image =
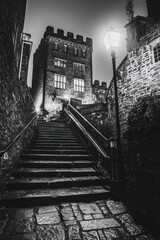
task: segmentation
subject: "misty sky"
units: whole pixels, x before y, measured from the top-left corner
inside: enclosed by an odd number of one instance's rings
[[[125,11],[126,0],[28,0],[26,12],[25,24],[24,28],[24,32],[29,33],[32,35],[33,46],[30,61],[29,74],[29,78],[28,83],[31,87],[33,54],[38,46],[45,30],[48,25],[53,26],[56,32],[58,28],[63,29],[65,34],[68,32],[73,32],[76,38],[76,34],[84,36],[84,38],[89,37],[93,39],[93,80],[100,80],[100,82],[105,81],[108,85],[112,77],[112,69],[111,56],[107,52],[104,45],[103,41],[103,37],[107,29],[111,26],[115,27],[122,32],[119,49],[117,51],[117,67],[126,55],[126,30],[124,27],[127,22]],[[133,0],[134,6],[134,10],[135,16],[138,15],[147,16],[147,12],[145,0]]]

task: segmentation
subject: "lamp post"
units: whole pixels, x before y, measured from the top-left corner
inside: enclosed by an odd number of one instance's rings
[[[120,32],[114,30],[114,28],[110,28],[108,32],[105,34],[104,39],[104,43],[108,51],[109,50],[110,50],[112,59],[113,69],[114,92],[115,96],[115,103],[116,123],[117,143],[117,158],[115,164],[116,166],[114,167],[115,171],[114,175],[114,179],[112,179],[112,185],[113,189],[112,190],[113,194],[115,197],[119,197],[120,192],[121,193],[124,186],[124,164],[122,154],[121,135],[120,127],[119,112],[118,93],[117,88],[116,69],[116,49],[118,48],[120,37]]]

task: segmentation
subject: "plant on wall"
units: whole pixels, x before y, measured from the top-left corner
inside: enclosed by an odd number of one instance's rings
[[[158,143],[158,141],[160,137],[160,96],[154,96],[148,95],[138,99],[130,111],[128,117],[128,129],[125,134],[126,137],[128,141],[133,141],[137,144],[143,146],[148,146],[156,147]]]
[[[130,22],[134,17],[134,8],[133,1],[131,0],[127,0],[126,7],[125,5],[127,20]]]

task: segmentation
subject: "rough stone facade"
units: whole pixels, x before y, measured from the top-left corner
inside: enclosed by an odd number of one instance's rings
[[[16,0],[12,1],[6,0],[2,0],[0,6],[0,47],[0,112],[0,150],[3,150],[11,141],[22,129],[31,117],[31,108],[33,108],[33,103],[31,97],[29,93],[29,89],[26,88],[26,103],[20,88],[21,84],[18,76],[20,63],[21,47],[22,42],[21,39],[21,35],[23,31],[26,4],[26,0]],[[13,165],[22,149],[22,143],[17,142],[8,153],[4,156],[0,156],[0,160],[1,166],[0,176],[4,175],[9,172],[10,167]]]
[[[148,148],[144,154],[143,150],[138,149],[131,152],[126,148],[126,141],[124,137],[124,134],[127,129],[127,122],[129,111],[138,98],[147,95],[160,95],[160,49],[160,21],[149,18],[146,18],[138,16],[126,25],[127,31],[127,45],[128,53],[120,65],[117,70],[117,81],[118,89],[119,107],[120,121],[123,145],[123,149],[126,171],[126,199],[130,208],[134,213],[137,218],[142,220],[146,225],[150,229],[155,233],[159,233],[159,227],[157,223],[160,222],[159,215],[160,217],[158,202],[160,201],[159,196],[159,181],[160,177],[159,166],[159,152],[154,152]],[[112,80],[108,89],[107,100],[108,115],[107,118],[112,130],[113,137],[116,136],[115,126],[114,95],[114,89],[113,80]],[[143,167],[143,162],[150,162],[150,168]]]
[[[34,55],[33,71],[32,92],[36,107],[40,105],[49,111],[52,106],[53,98],[54,94],[56,94],[57,99],[74,99],[79,100],[84,103],[91,102],[92,98],[91,83],[92,85],[92,39],[88,38],[84,41],[82,36],[78,35],[76,39],[74,38],[73,33],[68,32],[65,37],[63,30],[59,29],[54,33],[54,27],[47,27],[42,40],[39,46]],[[83,83],[78,84],[75,83],[75,79],[81,79]],[[74,85],[79,85],[79,88],[78,88]]]
[[[78,106],[76,107],[79,112],[97,129],[101,132],[104,136],[109,137],[109,134],[112,134],[109,131],[110,128],[108,127],[107,116],[108,116],[107,111],[107,107],[105,103],[101,102],[102,103],[97,103],[93,104]]]
[[[104,103],[106,102],[107,88],[107,84],[106,82],[102,82],[101,85],[100,85],[98,80],[95,80],[93,86],[92,84],[93,93],[95,96],[95,102],[98,103],[102,102]]]
[[[145,35],[142,36],[137,44],[136,49],[134,45],[130,46],[130,50],[125,58],[120,65],[117,70],[117,79],[118,89],[119,105],[120,117],[122,134],[124,133],[127,127],[127,119],[129,111],[137,99],[145,95],[155,94],[160,95],[160,85],[159,81],[160,77],[160,61],[155,62],[154,49],[160,42],[160,22],[156,22],[152,19],[146,19],[145,31]],[[113,119],[114,119],[115,114],[113,110],[114,104],[114,87],[112,80],[108,89],[107,99],[108,105],[108,117],[112,123],[114,123]],[[130,23],[134,25],[134,21]],[[137,17],[135,20],[137,21]],[[132,31],[132,29],[129,30]]]
[[[117,79],[118,91],[119,107],[120,121],[123,145],[123,152],[125,160],[126,174],[126,199],[129,206],[133,211],[135,215],[139,220],[141,219],[147,226],[150,229],[155,233],[159,232],[158,224],[160,221],[159,217],[160,215],[158,210],[159,208],[158,204],[159,200],[159,187],[160,172],[158,171],[159,167],[159,152],[149,152],[149,148],[147,153],[141,152],[128,152],[125,137],[124,139],[124,134],[127,128],[127,122],[129,111],[138,98],[147,95],[160,95],[160,46],[159,48],[160,40],[160,21],[154,19],[138,16],[126,25],[127,31],[127,48],[128,52],[126,56],[118,67],[117,70]],[[104,133],[104,126],[112,131],[106,131],[106,137],[116,137],[116,120],[115,113],[114,90],[113,78],[108,88],[106,100],[107,100],[106,105],[103,109],[99,108],[97,104],[90,106],[90,109],[85,107],[81,108],[80,111],[91,123]],[[150,162],[151,166],[150,168],[143,168],[143,163],[145,161]],[[102,120],[103,122],[102,127],[99,127]]]

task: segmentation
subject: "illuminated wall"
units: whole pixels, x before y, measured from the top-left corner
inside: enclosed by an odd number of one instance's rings
[[[53,99],[56,94],[56,99],[66,99],[70,100],[71,98],[79,100],[83,103],[91,103],[92,101],[92,39],[88,38],[84,41],[82,36],[78,35],[75,39],[72,32],[71,34],[69,31],[65,37],[63,30],[59,29],[54,33],[54,27],[47,27],[42,40],[39,46],[34,55],[33,72],[32,91],[35,104],[45,108],[45,109],[49,111],[54,107]]]

